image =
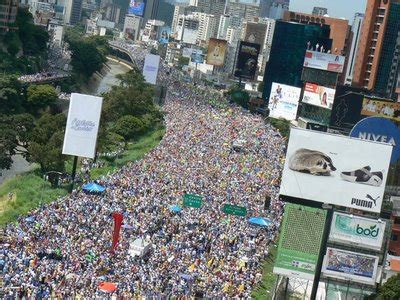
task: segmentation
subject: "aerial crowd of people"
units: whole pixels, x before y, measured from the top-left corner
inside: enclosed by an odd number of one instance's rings
[[[26,298],[47,299],[51,297],[86,299],[109,297],[128,299],[138,296],[149,298],[158,297],[200,295],[213,298],[250,297],[252,290],[262,278],[262,262],[269,257],[268,246],[276,240],[283,212],[283,204],[278,198],[280,173],[283,167],[285,140],[273,127],[265,123],[261,116],[253,115],[239,107],[227,104],[218,93],[180,80],[180,72],[161,63],[157,82],[169,88],[164,106],[166,133],[158,146],[145,155],[142,160],[129,163],[114,174],[100,178],[97,182],[107,188],[103,194],[92,194],[76,190],[69,195],[31,211],[28,216],[19,217],[18,223],[6,225],[0,249],[0,270],[3,274],[5,299]],[[113,212],[121,212],[124,218],[116,253],[110,253],[113,231]],[[129,254],[131,243],[139,237],[151,244],[151,250],[147,255],[134,257]],[[246,217],[224,214],[221,207],[226,203],[246,207]],[[187,193],[202,196],[201,208],[182,206],[182,197]],[[124,44],[133,53],[139,67],[143,65],[145,50]],[[271,222],[269,226],[261,227],[248,222],[249,217],[267,217]],[[113,282],[118,288],[107,295],[99,287],[100,282]],[[241,149],[233,149],[232,144],[241,139]],[[266,197],[271,197],[271,206],[265,207]],[[171,205],[179,206],[181,211],[171,211]]]

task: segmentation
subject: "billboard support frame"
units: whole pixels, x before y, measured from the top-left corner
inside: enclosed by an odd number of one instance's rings
[[[74,157],[72,173],[71,174],[71,183],[69,192],[72,193],[74,186],[75,179],[77,166],[78,158],[79,157],[75,155]]]
[[[323,204],[323,208],[327,209],[327,216],[325,220],[325,223],[320,250],[317,263],[316,268],[313,284],[310,299],[312,300],[316,300],[317,293],[320,280],[321,276],[323,262],[324,256],[327,250],[327,247],[331,225],[333,217],[333,206],[329,205]]]

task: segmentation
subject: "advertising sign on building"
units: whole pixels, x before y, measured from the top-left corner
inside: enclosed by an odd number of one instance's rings
[[[154,84],[156,84],[159,66],[160,59],[160,55],[146,54],[143,70],[143,75],[147,83]]]
[[[169,42],[169,38],[171,34],[171,28],[168,26],[164,26],[166,27],[162,27],[160,30],[159,42],[162,44],[165,44]]]
[[[130,0],[129,6],[128,9],[128,13],[143,17],[144,15],[146,3],[146,0]]]
[[[384,236],[386,223],[384,221],[366,218],[342,213],[334,212],[329,238],[332,241],[339,242],[347,244],[356,245],[359,247],[367,248],[376,250],[380,250],[381,248]]]
[[[292,277],[300,278],[308,280],[313,280],[320,250],[325,223],[326,215],[325,210],[289,203],[285,204],[285,210],[278,248],[278,252],[273,271],[276,274]]]
[[[288,120],[295,120],[296,118],[298,107],[301,91],[301,89],[296,87],[286,85],[273,82],[268,106],[270,112],[269,116],[273,118],[282,118]]]
[[[208,47],[208,51],[206,59],[207,63],[208,64],[216,66],[223,66],[225,61],[226,51],[227,45],[227,41],[225,40],[210,38],[209,40]]]
[[[377,100],[365,97],[363,101],[362,109],[361,111],[361,115],[366,116],[377,116],[390,119],[400,123],[400,103],[396,102],[381,100]]]
[[[260,50],[260,46],[261,45],[242,41],[240,43],[238,52],[236,60],[236,66],[234,76],[236,77],[253,80],[257,69],[258,58]]]
[[[391,144],[393,147],[391,162],[393,164],[397,162],[400,157],[400,130],[396,124],[389,120],[384,118],[378,117],[370,117],[363,119],[355,125],[350,134],[351,137]]]
[[[326,108],[332,109],[333,104],[335,95],[335,89],[328,88],[315,84],[310,83],[306,83],[303,97],[302,102]]]
[[[322,269],[323,274],[330,277],[336,278],[374,285],[376,280],[378,263],[379,258],[376,256],[347,251],[328,247],[327,252],[324,258]]]
[[[344,68],[345,58],[344,56],[335,55],[321,52],[307,50],[306,53],[304,62],[303,66],[305,67],[318,69],[328,71],[339,73],[342,73]]]
[[[65,133],[62,154],[71,155],[89,158],[94,158],[96,149],[97,137],[101,113],[103,98],[84,94],[72,93],[71,95],[68,115]]]
[[[392,145],[324,133],[296,128],[292,128],[290,134],[280,191],[281,195],[293,197],[348,207],[376,213],[380,213],[392,150]]]
[[[244,40],[245,42],[254,43],[259,45],[263,45],[264,43],[267,30],[267,24],[266,24],[247,22],[245,26],[245,31]]]

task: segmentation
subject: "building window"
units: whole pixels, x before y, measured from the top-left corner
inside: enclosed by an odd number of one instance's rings
[[[395,217],[394,220],[394,224],[400,224],[400,217]]]
[[[395,241],[399,240],[398,239],[398,235],[396,234],[392,234],[392,239],[390,240]]]

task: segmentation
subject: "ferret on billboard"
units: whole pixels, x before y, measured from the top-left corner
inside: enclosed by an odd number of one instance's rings
[[[286,159],[282,176],[280,192],[281,196],[287,196],[353,208],[370,212],[380,213],[393,146],[388,144],[374,142],[337,135],[328,134],[296,128],[292,128],[287,149]]]
[[[208,47],[208,51],[206,59],[207,64],[217,66],[222,66],[224,65],[227,46],[227,41],[225,40],[210,38],[209,40]]]

